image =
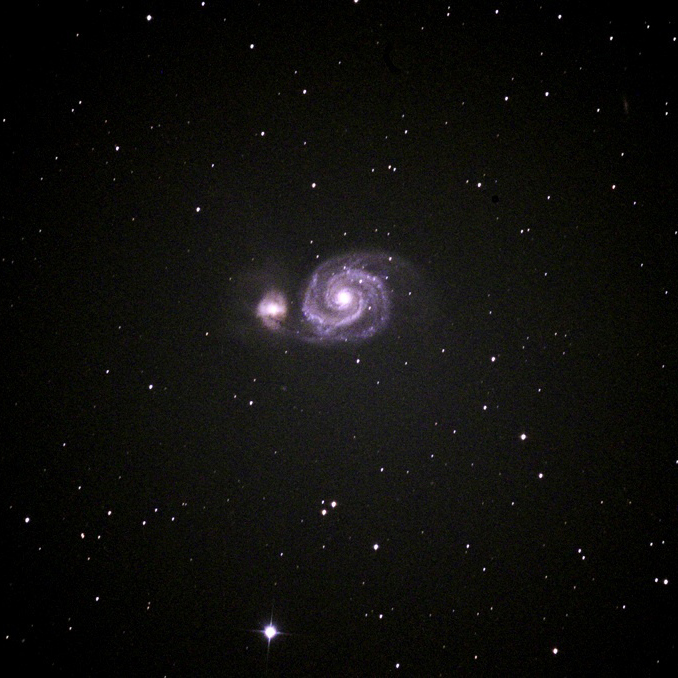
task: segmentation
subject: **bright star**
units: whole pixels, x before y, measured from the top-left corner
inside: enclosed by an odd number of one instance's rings
[[[267,637],[269,641],[278,634],[277,630],[274,625],[269,625],[264,629],[264,633],[266,637]]]

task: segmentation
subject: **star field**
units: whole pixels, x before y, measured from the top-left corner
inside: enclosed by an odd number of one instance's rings
[[[605,9],[571,3],[395,5],[362,1],[286,5],[204,2],[176,8],[75,2],[66,9],[27,4],[3,40],[1,301],[4,343],[2,486],[4,553],[2,640],[8,662],[44,675],[255,676],[479,676],[666,675],[675,665],[678,462],[675,443],[678,229],[675,222],[676,63],[678,28],[673,10],[641,6]]]

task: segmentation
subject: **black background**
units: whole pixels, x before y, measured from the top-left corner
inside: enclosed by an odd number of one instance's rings
[[[588,3],[404,3],[362,1],[317,3],[184,2],[180,10],[159,4],[25,3],[3,29],[1,262],[3,363],[2,406],[3,645],[6,659],[51,675],[213,676],[218,675],[661,675],[676,663],[676,188],[676,21],[650,4],[605,10]],[[263,280],[295,292],[318,263],[339,252],[377,248],[406,258],[417,273],[416,315],[365,345],[306,345],[266,333],[249,311]],[[282,633],[268,643],[261,631],[271,619]]]

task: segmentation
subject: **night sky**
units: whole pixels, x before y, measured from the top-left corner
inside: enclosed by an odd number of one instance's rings
[[[676,448],[678,240],[676,176],[678,25],[669,12],[641,2],[625,10],[571,2],[208,2],[160,3],[22,3],[2,34],[1,322],[3,353],[1,414],[2,624],[3,661],[46,676],[497,676],[662,675],[678,663],[678,452]],[[340,308],[311,316],[311,304],[329,302]],[[362,300],[355,323],[339,319]]]

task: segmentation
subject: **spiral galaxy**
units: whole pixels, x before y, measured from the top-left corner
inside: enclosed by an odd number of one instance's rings
[[[257,306],[257,315],[262,326],[267,330],[295,337],[307,342],[324,343],[356,342],[370,339],[388,328],[398,307],[400,298],[409,295],[404,286],[412,270],[400,257],[379,251],[355,251],[330,258],[315,269],[304,283],[298,297],[298,305],[288,302],[286,296],[278,289],[273,288],[265,291]]]
[[[381,332],[388,324],[392,304],[388,270],[394,259],[384,254],[370,253],[366,254],[351,254],[333,258],[320,265],[308,280],[303,296],[302,315],[313,336],[320,340],[339,341],[350,341],[367,339]]]

